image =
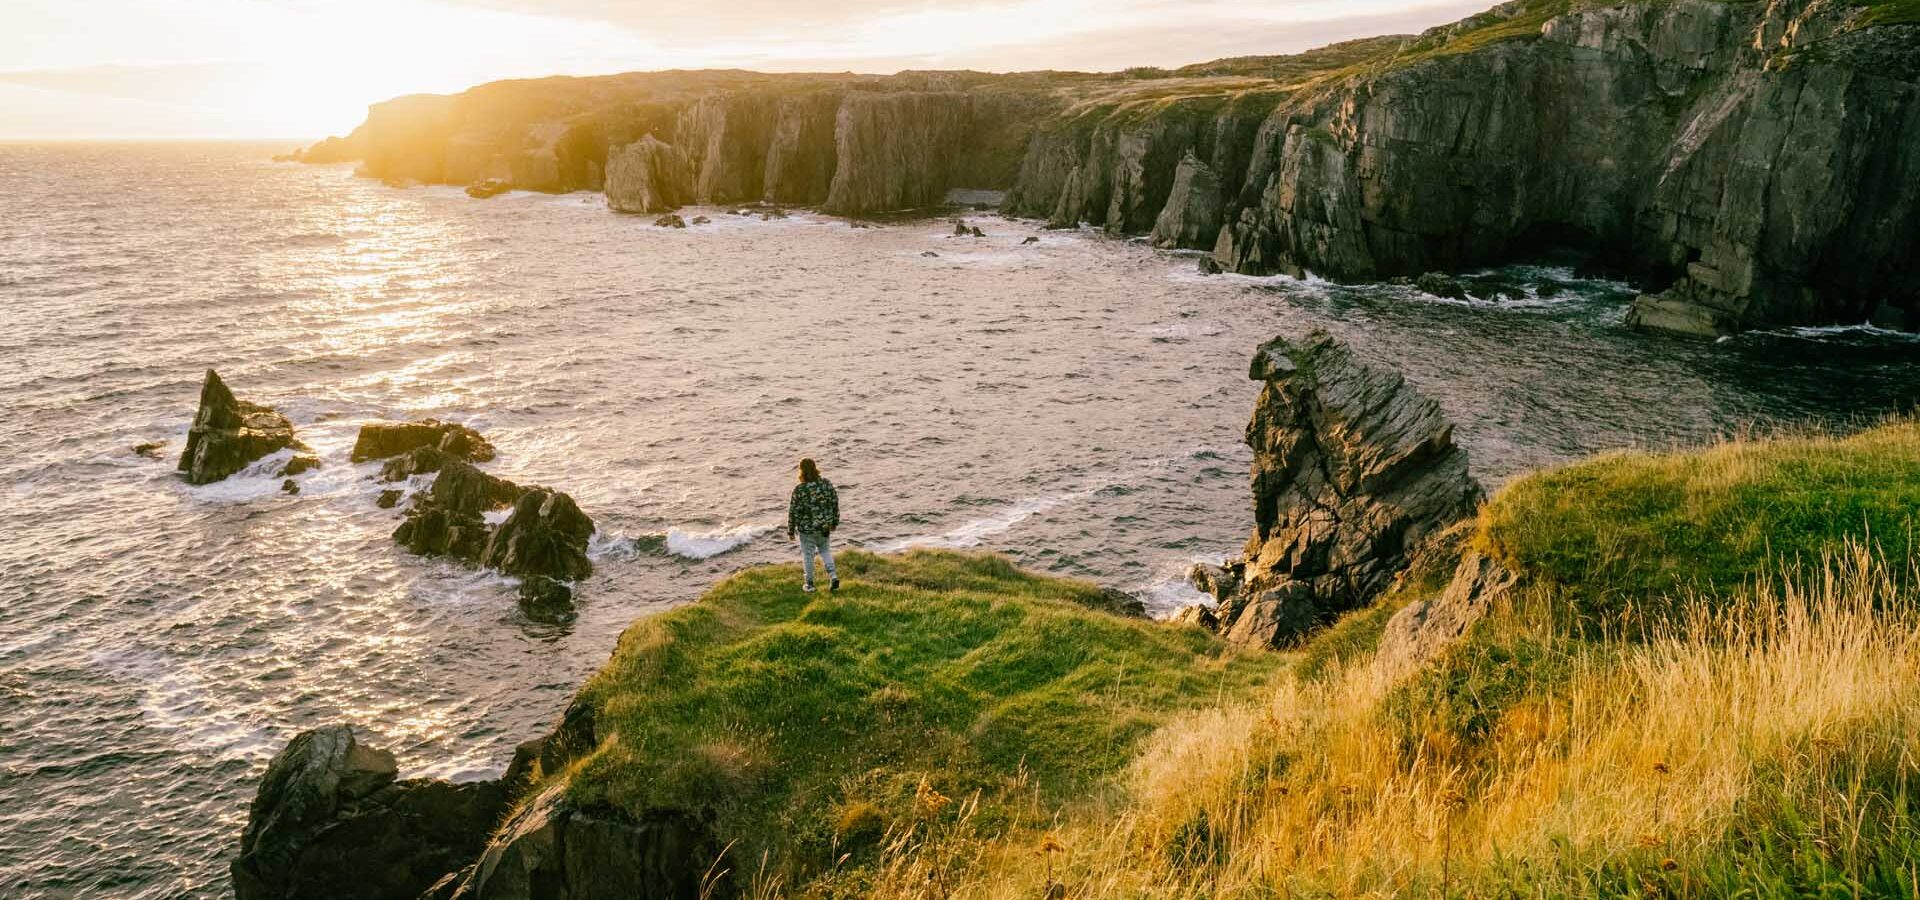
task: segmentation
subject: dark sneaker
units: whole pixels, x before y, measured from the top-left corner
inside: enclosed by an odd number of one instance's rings
[[[831,580],[829,588],[829,592],[837,592],[840,587],[840,580],[836,577]]]

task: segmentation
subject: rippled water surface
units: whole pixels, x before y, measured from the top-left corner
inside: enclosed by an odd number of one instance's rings
[[[1193,275],[1193,260],[1132,243],[983,217],[987,239],[950,238],[944,220],[857,229],[827,218],[745,219],[710,210],[714,224],[676,232],[608,212],[597,197],[513,194],[481,203],[450,188],[392,189],[337,168],[272,164],[269,146],[0,146],[0,790],[0,882],[7,897],[216,897],[229,893],[224,871],[264,761],[296,730],[342,720],[365,726],[415,774],[491,776],[519,741],[537,734],[633,619],[690,599],[726,571],[790,554],[776,532],[796,456],[815,455],[842,490],[846,542],[880,548],[925,544],[1001,549],[1030,566],[1142,592],[1163,609],[1184,598],[1177,575],[1194,560],[1232,553],[1249,527],[1241,434],[1256,393],[1245,363],[1261,340],[1322,325],[1406,374],[1445,406],[1487,481],[1601,448],[1693,441],[1755,422],[1867,415],[1911,404],[1915,354],[1904,339],[1855,329],[1784,332],[1707,345],[1635,336],[1618,324],[1631,289],[1554,270],[1511,270],[1520,281],[1566,280],[1573,290],[1512,303],[1448,303],[1401,288]],[[376,508],[373,469],[346,460],[360,421],[426,416],[466,420],[502,449],[495,472],[569,490],[602,527],[578,622],[562,629],[524,622],[504,582],[399,552],[388,537],[400,513]],[[242,397],[283,409],[326,462],[289,497],[263,472],[196,489],[172,470],[205,368],[216,367]],[[165,443],[162,461],[131,451],[150,440]]]

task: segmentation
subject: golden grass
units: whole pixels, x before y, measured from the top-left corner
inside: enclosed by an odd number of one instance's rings
[[[1521,608],[1498,611],[1472,640],[1551,642],[1566,673],[1504,706],[1483,739],[1408,732],[1407,719],[1388,713],[1399,685],[1379,659],[1338,667],[1317,681],[1287,680],[1260,700],[1190,713],[1156,732],[1123,777],[1127,800],[1047,832],[1060,850],[1040,852],[1042,837],[1029,831],[951,834],[938,858],[972,860],[965,877],[931,879],[913,857],[940,842],[895,845],[869,895],[889,897],[1225,897],[1453,895],[1583,896],[1632,894],[1790,896],[1814,890],[1849,896],[1913,895],[1916,838],[1906,792],[1917,764],[1912,749],[1920,729],[1920,616],[1905,568],[1857,550],[1721,597],[1689,596],[1681,614],[1645,641],[1580,638]]]

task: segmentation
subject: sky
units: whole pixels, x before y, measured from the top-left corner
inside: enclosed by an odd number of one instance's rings
[[[1289,53],[1355,37],[1416,31],[1484,9],[1494,0],[648,0],[6,0],[0,11],[0,139],[139,138],[313,138],[350,131],[363,117],[368,104],[411,92],[455,92],[489,80],[562,74],[585,75],[656,69],[734,67],[771,71],[891,72],[909,68],[1011,71],[1049,68],[1105,71],[1140,65],[1175,66],[1229,56]]]

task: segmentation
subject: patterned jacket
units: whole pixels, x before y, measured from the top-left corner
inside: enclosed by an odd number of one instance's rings
[[[815,481],[799,483],[793,490],[790,499],[788,517],[788,531],[815,534],[826,534],[838,528],[839,514],[837,493],[829,480],[822,478]]]

